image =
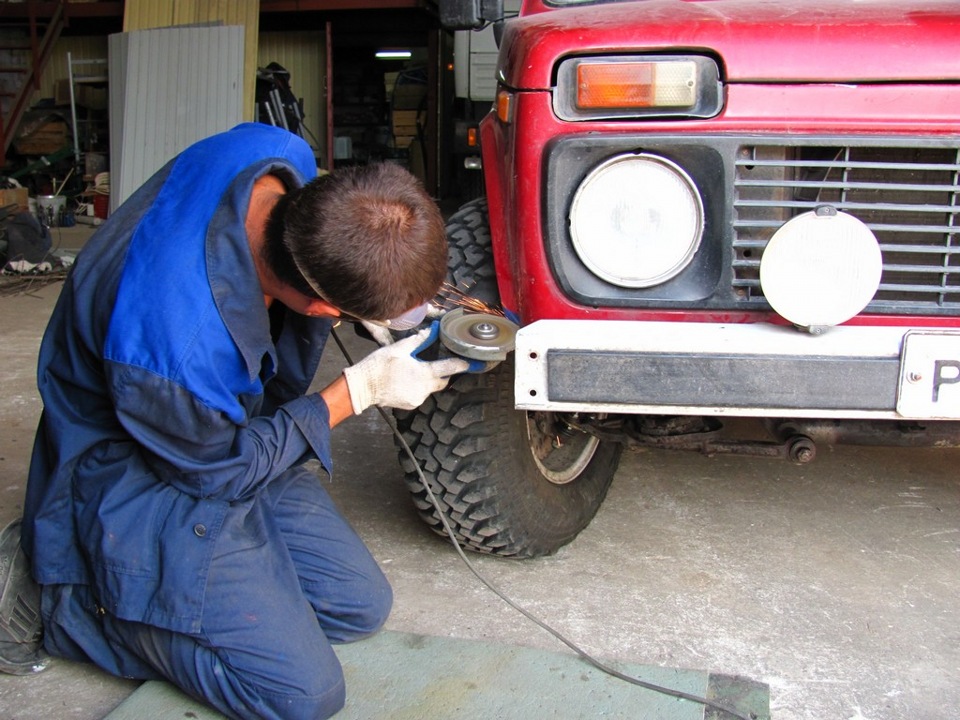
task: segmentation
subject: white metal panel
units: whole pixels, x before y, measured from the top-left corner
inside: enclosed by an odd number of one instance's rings
[[[666,322],[567,320],[542,320],[521,328],[516,339],[515,406],[519,409],[566,412],[593,412],[733,416],[900,418],[894,411],[809,409],[728,405],[722,406],[686,405],[638,405],[622,403],[559,402],[549,398],[548,357],[551,350],[581,350],[596,353],[639,352],[669,355],[681,353],[707,357],[715,356],[738,357],[745,361],[759,357],[854,358],[895,360],[899,358],[906,328],[845,326],[831,328],[821,335],[812,335],[790,327],[760,323],[748,324],[721,324],[686,322]],[[777,378],[770,378],[770,382],[782,382]]]
[[[111,210],[115,209],[138,187],[179,152],[197,140],[230,128],[243,120],[243,76],[244,28],[237,26],[216,27],[172,27],[117,34],[110,37],[111,137]]]
[[[457,97],[461,97],[476,101],[493,100],[496,94],[497,80],[496,74],[498,55],[498,50],[494,38],[492,26],[488,26],[481,31],[459,31],[454,34],[454,66],[455,88]]]
[[[124,144],[121,140],[124,126],[123,118],[126,101],[127,85],[125,81],[130,33],[112,34],[108,39],[108,77],[111,81],[108,98],[109,106],[108,112],[110,155],[109,164],[115,177],[119,177],[119,169],[122,165],[124,150]],[[115,209],[120,203],[111,201],[111,210]]]
[[[245,119],[253,119],[256,62],[259,27],[259,0],[162,0],[127,0],[124,4],[124,32],[176,26],[225,25],[239,25],[245,28],[244,40],[245,46],[244,73],[243,77],[245,104]]]

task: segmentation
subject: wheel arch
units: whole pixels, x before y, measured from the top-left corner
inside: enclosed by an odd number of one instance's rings
[[[520,276],[518,268],[519,259],[516,251],[511,251],[512,246],[509,240],[510,224],[508,220],[506,201],[509,184],[507,171],[512,157],[508,150],[510,146],[506,128],[491,111],[481,122],[481,148],[483,163],[484,183],[492,250],[500,299],[503,307],[519,315],[521,309],[515,279]]]

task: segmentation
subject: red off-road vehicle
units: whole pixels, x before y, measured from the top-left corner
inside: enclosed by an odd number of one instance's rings
[[[466,545],[479,551],[519,557],[550,553],[573,538],[591,520],[607,492],[624,446],[634,444],[756,453],[809,462],[819,440],[950,444],[957,439],[960,396],[960,5],[954,0],[524,0],[519,17],[501,18],[500,0],[440,0],[446,25],[460,29],[495,21],[500,35],[497,100],[480,127],[486,198],[465,205],[450,221],[451,279],[516,315],[520,326],[513,358],[485,374],[463,376],[417,411],[401,415],[401,425]],[[726,417],[764,418],[767,426],[755,439],[724,440],[715,433]],[[408,475],[411,488],[427,523],[438,524],[416,475]]]

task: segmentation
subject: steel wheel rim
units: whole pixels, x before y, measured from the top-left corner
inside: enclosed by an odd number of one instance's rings
[[[526,422],[529,446],[532,457],[541,475],[551,484],[566,485],[577,479],[589,466],[600,444],[600,440],[595,436],[580,432],[569,435],[552,435],[544,432],[544,426],[549,424],[546,419],[553,416],[549,413],[529,413]]]

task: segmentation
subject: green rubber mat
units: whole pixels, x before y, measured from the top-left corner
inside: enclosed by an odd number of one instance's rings
[[[390,718],[394,720],[419,720],[423,718],[483,717],[501,720],[532,720],[536,718],[585,718],[667,720],[723,720],[730,716],[694,703],[646,690],[604,674],[571,654],[473,641],[385,631],[355,644],[335,647],[347,680],[347,704],[337,719]],[[764,684],[744,678],[698,671],[619,663],[615,669],[647,681],[706,697],[763,720],[769,720],[769,688]],[[147,682],[107,716],[107,720],[184,720],[218,720],[224,716],[200,704],[165,682]]]

